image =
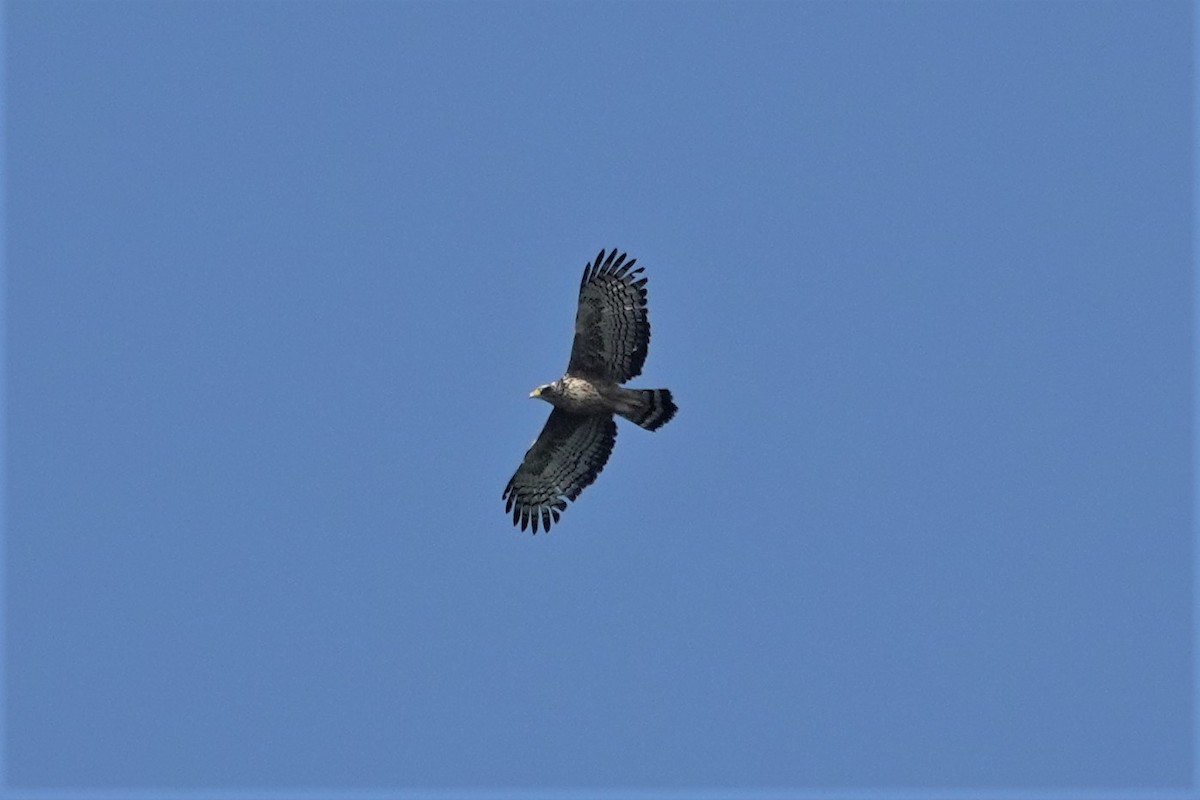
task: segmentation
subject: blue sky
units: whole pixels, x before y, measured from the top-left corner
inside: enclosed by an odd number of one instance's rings
[[[5,777],[10,788],[64,792],[468,789],[904,791],[1185,788],[1193,783],[1193,9],[1188,3],[25,3],[6,5]],[[580,270],[606,247],[625,249],[647,268],[654,337],[641,386],[670,386],[682,410],[653,435],[623,423],[610,465],[549,535],[520,534],[505,515],[499,494],[550,409],[525,395],[566,367]]]

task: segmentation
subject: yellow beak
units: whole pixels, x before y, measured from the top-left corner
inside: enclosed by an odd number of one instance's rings
[[[542,392],[542,388],[538,387],[533,390],[528,397],[534,398],[539,397]]]

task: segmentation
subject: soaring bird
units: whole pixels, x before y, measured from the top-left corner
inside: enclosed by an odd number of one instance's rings
[[[654,432],[673,417],[678,409],[668,389],[633,389],[620,386],[641,373],[651,334],[647,311],[646,277],[637,277],[645,270],[633,267],[637,259],[626,260],[626,254],[601,250],[595,260],[585,267],[580,288],[574,340],[566,373],[562,378],[534,389],[530,395],[554,406],[545,425],[501,495],[516,524],[524,531],[531,523],[534,534],[560,520],[560,512],[597,478],[610,456],[617,433],[615,414]]]

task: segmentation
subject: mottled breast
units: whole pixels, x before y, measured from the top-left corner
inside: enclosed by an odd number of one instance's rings
[[[605,400],[598,388],[585,379],[571,376],[562,378],[562,392],[558,400],[562,401],[554,404],[568,411],[582,414],[611,413],[613,409],[611,403]]]

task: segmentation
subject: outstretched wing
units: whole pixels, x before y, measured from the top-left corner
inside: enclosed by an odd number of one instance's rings
[[[558,521],[569,500],[574,501],[581,491],[595,480],[610,456],[618,432],[612,415],[577,415],[555,408],[537,439],[530,448],[503,493],[502,498],[507,500],[506,511],[512,512],[514,525],[520,523],[522,531],[532,522],[533,532],[537,534],[540,520],[543,528],[548,531],[552,521]]]
[[[636,278],[643,268],[631,269],[637,259],[626,260],[626,255],[611,251],[605,259],[605,251],[601,250],[595,261],[585,268],[581,284],[574,339],[567,374],[622,383],[640,374],[647,354],[650,332],[647,310],[646,278]]]

